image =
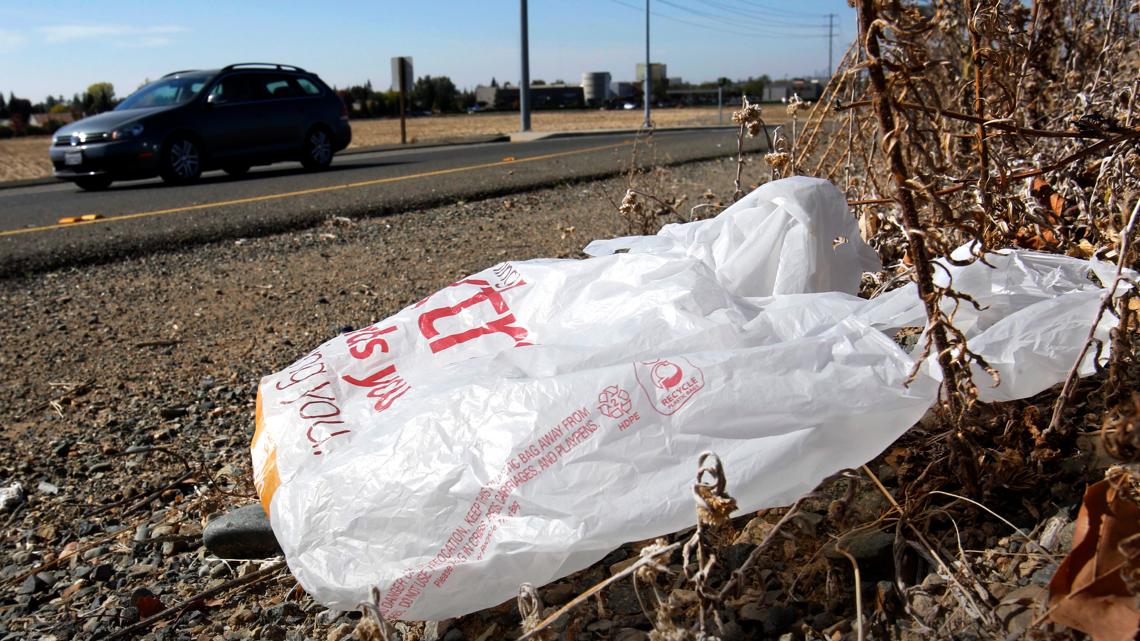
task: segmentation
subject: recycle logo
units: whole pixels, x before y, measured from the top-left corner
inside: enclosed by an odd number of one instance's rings
[[[615,385],[606,387],[598,396],[598,407],[599,411],[608,417],[615,419],[622,417],[629,412],[632,406],[631,399],[628,393],[624,390]]]

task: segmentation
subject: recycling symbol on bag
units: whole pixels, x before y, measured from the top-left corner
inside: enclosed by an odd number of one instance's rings
[[[630,395],[624,390],[614,385],[605,388],[598,396],[598,407],[599,411],[608,417],[616,419],[621,417],[628,413],[632,406]]]

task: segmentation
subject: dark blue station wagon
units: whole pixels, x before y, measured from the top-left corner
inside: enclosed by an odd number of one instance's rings
[[[342,100],[316,75],[291,65],[242,63],[216,70],[175,72],[146,85],[122,101],[114,110],[83,119],[56,131],[50,151],[56,178],[72,181],[85,190],[104,190],[114,181],[160,176],[168,183],[184,184],[196,181],[204,170],[221,169],[232,175],[244,174],[253,166],[296,160],[312,171],[329,167],[334,153],[346,148],[352,139],[347,110]]]

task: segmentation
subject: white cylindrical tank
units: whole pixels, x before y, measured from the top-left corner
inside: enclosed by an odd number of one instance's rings
[[[611,74],[608,72],[585,72],[582,74],[581,87],[583,88],[584,98],[587,104],[594,105],[599,104],[607,100],[610,96],[609,88],[611,81]]]

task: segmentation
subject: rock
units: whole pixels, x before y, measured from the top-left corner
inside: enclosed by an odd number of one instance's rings
[[[765,521],[763,517],[754,517],[745,526],[733,542],[735,544],[751,544],[754,546],[758,546],[776,525]]]
[[[858,561],[873,560],[889,554],[893,548],[895,536],[890,533],[872,530],[850,534],[841,538],[842,548]],[[824,545],[823,552],[826,557],[833,560],[846,560],[846,556],[839,552],[836,540]]]
[[[189,412],[187,407],[175,406],[173,407],[165,407],[159,410],[160,417],[166,420],[170,420],[186,416]]]
[[[997,606],[994,611],[998,619],[1010,634],[1008,638],[1020,638],[1034,619],[1037,611],[1035,606],[1040,605],[1045,599],[1046,589],[1039,585],[1030,584],[1009,593]]]
[[[620,628],[612,638],[616,641],[648,641],[649,636],[646,632],[633,628]]]
[[[208,523],[203,531],[203,543],[209,552],[220,558],[227,559],[261,559],[271,557],[281,553],[279,546],[270,526],[269,520],[260,504],[255,503],[236,509],[221,516]]]
[[[287,631],[283,626],[272,624],[266,626],[261,629],[258,637],[267,641],[285,641],[287,635]]]
[[[464,635],[460,629],[456,628],[451,628],[444,636],[442,641],[464,641],[465,639]]]
[[[548,586],[542,589],[542,594],[543,602],[548,605],[556,606],[560,606],[568,602],[576,596],[579,591],[573,585],[566,583],[561,583]]]
[[[107,563],[97,565],[91,572],[90,576],[94,581],[101,582],[105,582],[111,579],[115,573],[114,565]]]
[[[51,483],[44,481],[40,481],[37,487],[38,492],[52,495],[56,494],[60,491],[59,487]]]
[[[265,621],[276,624],[294,624],[304,619],[306,615],[300,606],[294,602],[285,602],[268,608],[263,612],[262,617]]]
[[[738,615],[740,619],[748,621],[763,621],[765,614],[765,609],[758,602],[748,602],[739,610]]]
[[[326,637],[326,641],[343,641],[351,636],[355,626],[351,623],[342,623],[329,631]],[[447,636],[445,636],[445,641],[447,641]]]
[[[16,590],[16,594],[21,595],[29,595],[37,593],[47,588],[48,584],[38,574],[27,577]]]

